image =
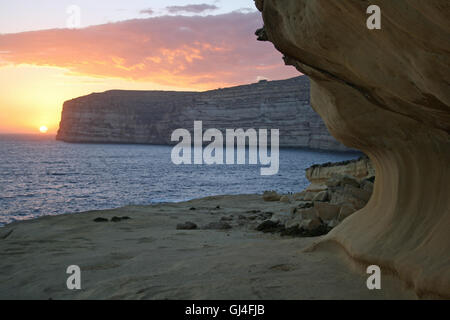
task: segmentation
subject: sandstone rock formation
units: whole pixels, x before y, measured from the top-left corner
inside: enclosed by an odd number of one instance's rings
[[[333,150],[349,150],[331,136],[319,116],[310,108],[309,95],[310,84],[307,77],[297,77],[292,79],[277,81],[261,81],[254,84],[201,92],[125,91],[118,90],[92,94],[65,102],[57,139],[69,142],[145,143],[152,144],[174,144],[170,140],[172,131],[181,127],[192,131],[194,120],[203,120],[203,129],[214,128],[222,130],[229,128],[269,128],[280,129],[280,147],[306,147]]]
[[[325,245],[329,241],[341,244],[350,256],[363,263],[380,265],[383,270],[391,270],[413,288],[419,296],[450,296],[450,164],[450,4],[448,0],[377,0],[370,3],[358,0],[329,1],[325,0],[257,0],[256,4],[263,16],[265,27],[258,32],[259,37],[271,41],[285,56],[286,63],[294,65],[297,69],[311,78],[311,105],[324,120],[332,135],[349,147],[360,149],[369,156],[376,170],[376,178],[373,195],[367,205],[330,232],[318,247]],[[382,13],[382,30],[369,30],[366,26],[368,4],[378,4]]]
[[[359,159],[341,162],[318,165],[314,165],[306,170],[306,175],[311,184],[304,191],[291,195],[280,195],[273,191],[266,191],[263,195],[263,201],[278,201],[292,204],[290,212],[272,216],[270,220],[274,225],[268,229],[263,228],[265,232],[278,232],[283,235],[300,236],[316,236],[326,234],[355,212],[365,206],[369,200],[373,192],[375,173],[369,159],[365,155]],[[262,229],[257,227],[256,230]]]

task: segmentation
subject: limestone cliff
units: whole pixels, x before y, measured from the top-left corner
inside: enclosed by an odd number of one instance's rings
[[[309,93],[310,84],[308,78],[304,76],[286,80],[274,81],[261,81],[254,84],[201,92],[128,91],[110,91],[102,93],[95,93],[65,102],[57,139],[69,142],[147,143],[152,144],[173,144],[170,140],[172,131],[178,128],[185,128],[192,131],[194,120],[202,120],[204,128],[230,129],[235,128],[280,128],[280,145],[284,147],[306,147],[333,150],[349,150],[331,136],[319,116],[310,108]]]
[[[285,56],[285,61],[311,77],[311,105],[324,120],[332,135],[349,147],[360,149],[369,156],[376,170],[374,191],[368,204],[333,230],[318,247],[331,242],[340,244],[352,258],[364,263],[377,265],[396,274],[413,288],[419,296],[434,295],[450,297],[450,160],[450,2],[446,0],[376,0],[372,1],[350,0],[335,1],[323,0],[256,0],[256,6],[262,13],[265,27],[257,32],[259,39],[271,41]],[[371,3],[381,7],[382,30],[369,30],[366,26],[366,9]]]
[[[364,156],[355,160],[351,160],[335,163],[327,163],[319,165],[314,165],[306,169],[306,176],[311,184],[307,189],[310,190],[320,190],[324,189],[324,186],[327,181],[337,175],[348,175],[360,180],[369,178],[375,176],[375,170],[368,157]]]

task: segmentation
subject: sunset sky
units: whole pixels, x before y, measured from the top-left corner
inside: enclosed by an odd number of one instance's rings
[[[271,44],[256,41],[254,31],[263,25],[260,15],[254,8],[253,0],[192,1],[132,0],[70,0],[17,0],[0,3],[0,133],[38,133],[41,126],[47,126],[51,134],[57,132],[63,101],[82,95],[114,89],[153,90],[203,90],[254,82],[260,79],[283,79],[298,75],[297,71],[291,67],[284,66],[280,55]]]

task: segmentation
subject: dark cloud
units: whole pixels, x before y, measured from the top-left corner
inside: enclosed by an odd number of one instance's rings
[[[219,9],[220,8],[215,5],[205,4],[188,4],[190,5],[178,6],[167,6],[166,9],[169,13],[178,13],[182,12],[197,13],[201,13],[206,11],[210,11]]]
[[[141,10],[140,13],[143,14],[153,15],[155,13],[153,9],[148,8],[148,9]]]
[[[284,66],[280,55],[270,43],[256,41],[254,31],[263,24],[259,13],[234,13],[210,16],[166,16],[132,20],[89,27],[75,30],[59,29],[0,35],[0,61],[15,64],[31,64],[43,66],[54,66],[66,68],[77,74],[111,77],[116,77],[154,82],[163,85],[204,89],[253,82],[259,77],[278,79],[290,77],[298,74],[294,68]]]

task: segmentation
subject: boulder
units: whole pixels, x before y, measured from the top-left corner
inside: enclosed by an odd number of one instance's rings
[[[319,220],[320,219],[316,217],[312,219],[307,219],[303,220],[301,224],[301,228],[302,228],[305,230],[311,231],[316,229],[320,227],[321,225],[321,221]]]
[[[181,224],[178,224],[176,227],[177,230],[193,230],[197,229],[197,225],[194,223],[189,221]]]
[[[315,202],[314,204],[314,208],[317,212],[317,216],[323,221],[327,221],[335,219],[337,219],[339,213],[340,207],[340,205],[333,204],[321,202]]]
[[[265,191],[263,194],[263,200],[266,201],[279,201],[281,197],[276,191]]]
[[[285,203],[290,203],[291,201],[289,197],[290,196],[285,195],[281,196],[281,197],[279,201]]]
[[[321,201],[323,202],[328,200],[328,191],[321,191],[316,194],[312,200],[313,201]]]
[[[301,219],[314,219],[318,217],[318,214],[316,208],[312,207],[311,208],[301,209],[297,210],[297,215],[301,217]]]

